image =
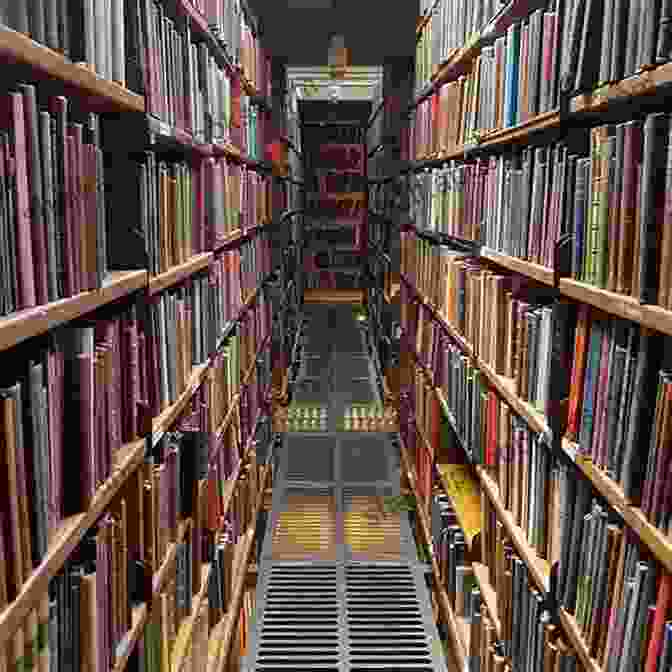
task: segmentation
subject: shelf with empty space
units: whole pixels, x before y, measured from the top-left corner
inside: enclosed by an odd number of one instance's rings
[[[359,304],[363,303],[364,298],[364,294],[363,290],[347,290],[325,289],[306,289],[304,293],[304,303],[348,303]]]
[[[134,271],[118,271],[110,273],[108,279],[102,288],[81,293],[71,297],[16,312],[0,318],[0,350],[5,350],[27,339],[41,334],[86,314],[147,286],[147,272],[143,270]]]
[[[464,534],[465,540],[470,550],[475,540],[481,531],[482,523],[481,497],[479,484],[468,465],[452,464],[437,464],[443,489],[447,494],[456,513],[459,525]]]
[[[32,573],[13,602],[0,613],[0,646],[4,645],[24,622],[26,617],[39,601],[39,596],[45,594],[48,589],[49,581],[56,575],[89,528],[94,524],[107,508],[133,471],[143,462],[145,450],[145,441],[141,439],[123,446],[117,458],[117,467],[111,477],[99,487],[88,511],[69,517],[62,522],[58,531],[54,535],[44,559]]]
[[[4,62],[5,69],[8,62],[28,66],[36,71],[36,75],[61,82],[69,89],[86,97],[86,104],[94,109],[113,111],[127,111],[144,112],[145,104],[142,96],[132,92],[117,83],[100,77],[90,68],[85,65],[74,63],[61,54],[33,40],[27,36],[4,26],[0,26],[0,54]]]

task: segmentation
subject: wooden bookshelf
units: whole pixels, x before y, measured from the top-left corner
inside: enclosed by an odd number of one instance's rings
[[[213,253],[209,252],[195,255],[187,261],[151,279],[149,283],[149,294],[153,295],[182,282],[194,274],[207,268],[213,257]]]
[[[672,541],[658,528],[651,523],[640,509],[631,505],[627,500],[620,486],[600,469],[594,465],[590,459],[577,454],[577,446],[563,439],[563,447],[566,453],[573,457],[576,465],[589,480],[595,488],[607,501],[614,510],[622,517],[625,522],[639,537],[657,559],[665,566],[668,571],[672,572]]]
[[[484,467],[476,465],[476,470],[484,490],[496,510],[498,519],[502,521],[508,535],[512,540],[520,557],[527,566],[535,584],[545,594],[549,592],[550,580],[550,567],[548,562],[538,556],[536,552],[528,542],[525,533],[514,521],[512,516],[505,508],[499,497],[499,490],[497,485]]]
[[[206,672],[224,672],[240,609],[246,582],[247,568],[254,541],[256,521],[262,504],[270,470],[264,470],[259,492],[253,512],[252,523],[242,538],[242,546],[239,562],[233,565],[237,568],[236,579],[226,616],[214,629],[209,640],[209,648],[215,654],[210,657]]]
[[[72,552],[82,539],[85,533],[100,517],[132,473],[143,462],[145,451],[145,440],[141,439],[123,447],[118,457],[117,466],[111,477],[98,489],[90,507],[87,511],[65,519],[51,541],[44,559],[23,585],[19,596],[0,613],[0,646],[4,645],[22,625],[28,615],[40,601],[40,597],[47,592],[50,580],[56,575]]]
[[[482,248],[480,255],[481,258],[514,272],[535,280],[543,284],[550,286],[554,285],[554,270],[546,267],[514,257],[503,254],[487,248]]]
[[[187,382],[185,389],[173,404],[161,412],[161,414],[154,419],[152,425],[152,445],[156,446],[161,437],[172,427],[204,380],[210,365],[207,363],[193,367],[190,378]]]
[[[358,290],[314,289],[306,289],[304,292],[304,303],[341,303],[364,304],[364,290]]]
[[[440,579],[440,572],[431,541],[430,527],[425,511],[421,506],[417,506],[417,519],[420,525],[420,529],[426,545],[430,550],[432,570],[439,605],[443,619],[447,626],[453,647],[453,652],[460,669],[466,669],[467,661],[467,650],[463,638],[464,634],[456,618]],[[409,483],[416,502],[420,501],[418,497],[415,474],[413,472],[404,443],[400,440],[400,452],[403,471]]]
[[[569,641],[581,660],[585,672],[602,672],[602,668],[595,659],[591,658],[588,648],[574,616],[570,614],[561,608],[559,612],[560,621],[566,634],[567,634]]]
[[[133,93],[115,82],[101,78],[90,68],[84,65],[74,63],[61,54],[33,40],[27,36],[4,26],[0,26],[0,51],[3,61],[29,66],[36,71],[36,75],[46,79],[57,80],[70,90],[74,90],[86,99],[86,104],[95,109],[120,112],[124,111],[145,112],[145,105],[143,96]]]
[[[559,283],[561,294],[576,301],[589,304],[609,314],[614,315],[668,335],[672,335],[672,312],[659,306],[647,304],[641,304],[636,298],[614,292],[566,278],[562,278]]]
[[[495,628],[496,636],[498,640],[502,639],[501,623],[499,618],[497,604],[497,596],[495,591],[489,580],[489,568],[482,563],[474,562],[472,565],[474,575],[479,586],[481,597],[485,604],[491,619]]]
[[[10,315],[0,318],[0,351],[8,349],[28,339],[39,335],[88,313],[143,288],[147,285],[147,273],[144,269],[134,271],[119,271],[110,273],[105,286],[100,289],[81,293],[74,296],[39,306],[19,311]],[[0,33],[5,29],[0,26]]]
[[[171,672],[181,672],[185,663],[187,655],[190,649],[193,632],[203,600],[207,598],[207,593],[209,578],[211,570],[211,563],[205,563],[201,568],[201,586],[192,603],[192,610],[190,615],[183,622],[180,626],[172,652]]]
[[[599,112],[605,110],[612,102],[656,94],[662,86],[672,82],[672,63],[667,63],[651,69],[643,71],[635,75],[622,80],[599,87],[589,94],[585,94],[574,97],[571,102],[570,109],[573,113],[592,112]]]

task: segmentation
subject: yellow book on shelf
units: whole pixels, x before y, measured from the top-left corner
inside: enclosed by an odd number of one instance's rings
[[[467,465],[453,464],[439,464],[438,467],[444,487],[455,509],[461,527],[469,545],[482,528],[482,521],[480,489],[478,483],[471,473]]]

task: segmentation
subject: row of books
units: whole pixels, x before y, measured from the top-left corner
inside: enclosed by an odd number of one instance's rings
[[[151,38],[167,29],[167,35],[173,32],[175,25],[189,28],[187,15],[178,2],[178,13],[168,13],[162,4],[146,0],[129,1],[115,0],[99,3],[89,0],[74,2],[70,0],[32,0],[28,2],[12,3],[0,11],[0,23],[12,29],[30,36],[35,41],[63,54],[73,62],[84,63],[101,77],[118,83],[138,93],[149,93],[145,88],[151,89],[146,70],[156,70],[158,66],[152,58],[161,50],[156,48],[157,43],[165,50],[169,43],[156,42]],[[196,8],[209,22],[218,39],[224,43],[233,62],[240,65],[247,79],[263,95],[270,96],[270,68],[269,61],[250,27],[238,0],[214,0]],[[172,58],[165,51],[164,59]]]
[[[3,314],[66,297],[79,292],[101,287],[106,276],[106,221],[103,158],[100,146],[100,128],[98,115],[70,115],[67,98],[55,96],[43,107],[33,84],[25,84],[3,95],[2,104],[4,112],[0,128],[0,257],[2,263],[0,300]]]
[[[220,42],[224,45],[233,61],[241,67],[247,81],[254,86],[262,96],[271,97],[271,72],[270,59],[266,51],[261,44],[254,26],[250,22],[251,17],[247,16],[245,9],[247,5],[237,0],[203,0],[202,14],[207,18],[210,28]]]
[[[592,658],[606,670],[628,670],[643,669],[655,672],[667,669],[672,643],[672,625],[670,619],[672,604],[672,577],[641,549],[633,532],[621,526],[619,519],[593,497],[589,485],[577,479],[564,477],[563,484],[562,554],[556,596],[560,605],[574,616]]]
[[[504,5],[500,0],[461,0],[456,3],[439,0],[431,10],[431,18],[424,28],[416,48],[416,91],[422,89],[429,81],[437,67],[448,59],[453,51],[475,40],[488,23]]]
[[[2,428],[0,432],[7,456],[2,475],[6,504],[2,531],[6,546],[17,558],[17,567],[23,565],[27,573],[14,572],[7,586],[8,599],[14,599],[32,570],[45,556],[50,541],[65,517],[87,509],[98,488],[110,475],[120,456],[123,445],[143,435],[146,405],[147,381],[145,362],[140,355],[145,343],[135,311],[130,311],[111,318],[90,320],[87,325],[66,327],[50,334],[49,343],[33,348],[29,358],[6,362],[5,385],[2,390]],[[71,481],[69,474],[76,474],[76,481]],[[38,493],[29,499],[28,492]]]
[[[565,4],[562,25],[563,40],[561,50],[561,87],[564,92],[575,93],[590,90],[597,86],[623,79],[670,60],[670,10],[665,2],[654,0],[643,13],[635,3],[615,1],[582,3],[572,0]]]
[[[594,464],[620,485],[629,501],[636,502],[651,522],[669,535],[671,516],[669,470],[672,465],[669,443],[669,358],[666,354],[667,338],[622,320],[613,319],[583,304],[576,313],[576,329],[569,333],[574,345],[569,392],[569,402],[566,439],[578,443],[578,452],[591,459]]]
[[[504,35],[496,39],[493,45],[483,47],[474,61],[470,72],[440,87],[433,95],[418,106],[410,127],[412,146],[418,159],[440,151],[450,152],[478,141],[493,131],[522,124],[539,115],[556,109],[558,104],[557,79],[558,60],[555,56],[560,38],[557,28],[557,12],[537,9],[523,22],[512,24]]]
[[[12,29],[30,36],[34,40],[64,54],[73,62],[83,62],[100,76],[141,92],[140,83],[134,58],[137,46],[132,26],[138,19],[138,8],[121,0],[111,0],[99,3],[89,0],[78,2],[70,0],[31,0],[26,2],[6,3],[0,11],[0,23]]]

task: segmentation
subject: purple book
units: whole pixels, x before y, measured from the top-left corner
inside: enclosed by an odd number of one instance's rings
[[[32,250],[31,231],[30,201],[28,188],[27,147],[23,97],[20,93],[13,92],[4,97],[4,127],[9,130],[11,137],[10,148],[10,164],[14,169],[14,175],[16,206],[17,271],[19,288],[18,308],[27,308],[36,305],[36,292],[34,274],[34,263]]]

